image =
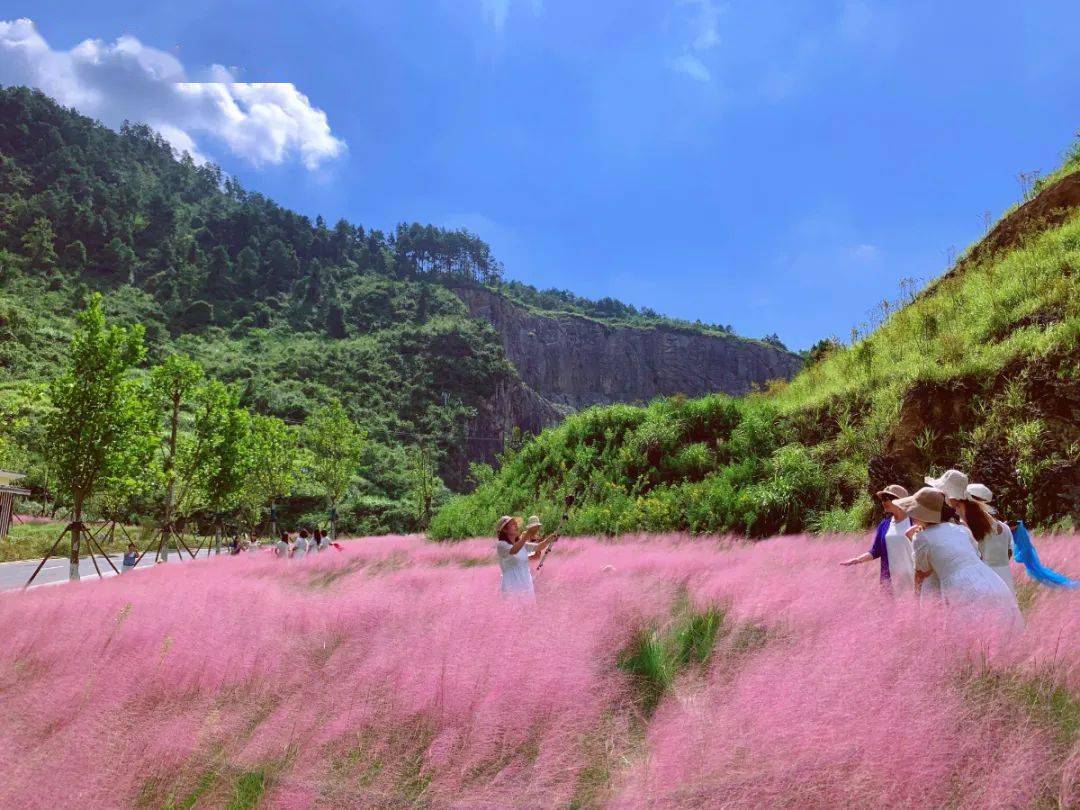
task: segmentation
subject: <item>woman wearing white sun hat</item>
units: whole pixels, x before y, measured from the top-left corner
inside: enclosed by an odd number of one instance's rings
[[[962,472],[954,469],[949,469],[939,477],[926,476],[923,481],[930,487],[942,492],[946,497],[946,509],[945,522],[954,522],[957,515],[955,508],[955,503],[965,498],[968,484],[968,476]],[[940,581],[937,574],[933,573],[923,581],[920,593],[921,602],[941,597],[940,588]],[[968,532],[969,541],[973,549],[978,550],[978,544],[974,537]],[[908,537],[913,540],[916,529],[914,528],[908,532]]]
[[[943,493],[947,498],[958,501],[963,500],[967,497],[967,489],[969,482],[968,476],[962,472],[954,469],[950,469],[937,478],[927,476],[923,479],[927,485]]]
[[[530,599],[534,597],[533,581],[529,561],[539,559],[543,551],[554,541],[550,538],[539,542],[532,542],[541,526],[539,518],[532,515],[523,530],[520,518],[509,516],[501,516],[496,525],[497,538],[495,545],[502,575],[501,584],[501,592],[503,596],[516,596]]]
[[[916,525],[914,544],[916,579],[916,588],[928,575],[936,573],[939,577],[942,598],[950,609],[966,613],[977,612],[984,615],[988,611],[999,616],[1005,627],[1019,629],[1023,624],[1015,596],[1000,578],[984,564],[970,542],[969,533],[964,527],[945,521],[944,516],[946,505],[944,493],[932,487],[925,487],[909,497],[897,499],[896,505],[906,513]]]
[[[1013,553],[1013,537],[1011,529],[1004,521],[997,520],[994,516],[996,511],[990,504],[993,496],[991,490],[983,484],[974,483],[967,486],[967,497],[961,506],[962,517],[978,541],[980,555],[983,560],[1006,584],[1015,594],[1015,584],[1010,563]]]

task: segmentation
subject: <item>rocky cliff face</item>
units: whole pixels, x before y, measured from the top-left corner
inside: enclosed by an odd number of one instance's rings
[[[774,379],[790,379],[803,363],[796,355],[770,346],[733,337],[708,335],[670,328],[613,326],[575,315],[539,315],[490,290],[474,288],[455,289],[473,316],[488,320],[500,335],[505,351],[527,387],[551,403],[574,409],[616,402],[646,402],[654,397],[678,394],[697,396],[716,391],[739,396]]]

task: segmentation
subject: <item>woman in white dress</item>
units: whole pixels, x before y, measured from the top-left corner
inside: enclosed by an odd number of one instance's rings
[[[964,613],[976,613],[980,617],[988,613],[999,616],[1004,628],[1022,629],[1023,622],[1015,596],[1000,578],[983,563],[971,542],[970,534],[964,526],[943,521],[943,511],[947,505],[944,493],[931,487],[925,487],[912,496],[895,501],[917,525],[914,544],[917,589],[928,575],[935,573],[939,576],[942,599],[951,610]]]
[[[967,486],[967,499],[957,507],[965,524],[969,527],[978,542],[980,555],[983,560],[1006,584],[1015,594],[1015,584],[1010,563],[1013,553],[1013,537],[1011,529],[1008,524],[995,518],[993,507],[989,505],[993,495],[990,489],[984,485],[976,483]]]
[[[541,525],[537,517],[531,517],[525,531],[522,531],[520,518],[503,515],[496,524],[497,537],[495,547],[501,571],[501,592],[504,597],[511,596],[534,599],[533,581],[529,561],[538,559],[546,548],[553,542],[552,538],[538,542],[530,542]]]
[[[954,469],[950,469],[937,478],[926,476],[923,481],[929,486],[943,493],[946,497],[946,504],[951,499],[955,500],[964,498],[969,479],[965,473]],[[926,577],[922,582],[919,591],[920,602],[927,603],[941,600],[940,578],[936,572]],[[953,508],[949,506],[947,521],[954,521],[958,518]],[[910,539],[914,537],[916,531],[914,527],[909,530],[907,535]],[[973,537],[969,537],[969,542],[977,551],[977,544]]]
[[[872,547],[869,551],[845,561],[841,565],[848,566],[876,559],[880,560],[880,581],[883,586],[888,586],[894,595],[913,593],[914,579],[913,552],[911,541],[905,536],[912,523],[904,512],[894,504],[896,500],[908,496],[908,491],[898,484],[891,484],[876,494],[886,514],[884,520],[878,525]]]

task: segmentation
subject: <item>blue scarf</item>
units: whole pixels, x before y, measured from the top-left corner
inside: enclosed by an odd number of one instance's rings
[[[1015,559],[1024,565],[1029,576],[1036,581],[1051,587],[1075,588],[1080,586],[1080,582],[1075,581],[1042,565],[1039,559],[1023,521],[1019,521],[1013,536],[1015,548]]]

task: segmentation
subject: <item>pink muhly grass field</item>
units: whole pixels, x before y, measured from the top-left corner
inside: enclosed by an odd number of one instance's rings
[[[535,607],[502,600],[490,539],[436,546],[416,537],[371,538],[299,560],[280,560],[267,553],[170,564],[114,579],[0,595],[0,807],[256,806],[615,807],[1011,807],[1080,804],[1080,593],[1036,588],[1016,569],[1028,629],[1020,636],[1000,637],[990,625],[962,625],[937,608],[881,595],[875,563],[843,570],[836,564],[867,544],[866,539],[786,537],[751,545],[670,535],[608,541],[563,540],[538,578]],[[1044,562],[1074,576],[1080,574],[1076,537],[1034,538]],[[630,661],[646,638],[668,653],[661,680],[650,681]],[[675,653],[712,608],[719,611],[701,661]]]

